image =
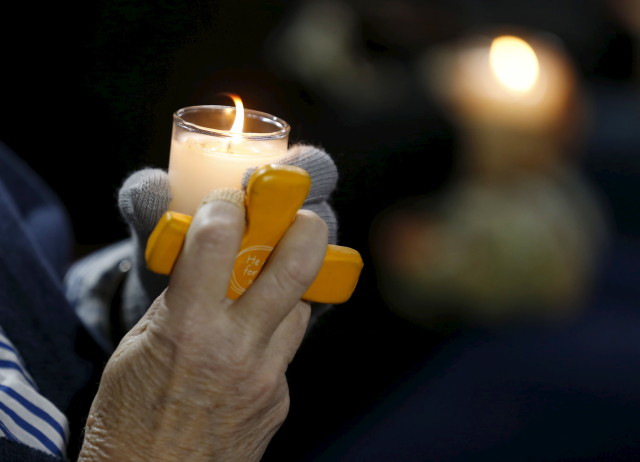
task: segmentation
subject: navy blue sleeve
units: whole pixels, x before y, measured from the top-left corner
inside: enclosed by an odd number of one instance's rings
[[[29,235],[43,258],[43,262],[49,265],[57,277],[61,279],[70,263],[72,255],[73,235],[71,224],[65,209],[53,191],[30,169],[28,165],[5,145],[0,142],[0,181],[11,194],[12,200],[21,219],[22,226]]]
[[[82,429],[99,382],[102,369],[108,358],[107,354],[91,335],[74,312],[64,294],[60,274],[66,243],[70,238],[64,215],[56,200],[24,163],[0,144],[0,257],[0,325],[24,360],[25,366],[41,394],[52,403],[67,417],[70,425],[70,436],[67,454],[74,458],[82,441]],[[38,230],[43,218],[46,224],[42,230]],[[59,244],[61,252],[54,250]]]
[[[3,462],[63,462],[65,459],[54,457],[43,452],[36,450],[24,445],[4,438],[0,438],[0,460]]]

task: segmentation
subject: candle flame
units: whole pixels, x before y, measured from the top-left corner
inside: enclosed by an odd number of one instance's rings
[[[236,110],[235,120],[230,130],[233,133],[242,133],[244,126],[244,108],[243,103],[241,99],[238,95],[234,94],[229,94],[229,96],[234,102]]]
[[[525,41],[515,36],[502,36],[494,39],[491,46],[489,58],[492,71],[496,78],[508,89],[517,93],[524,93],[530,91],[535,85],[539,76],[539,62],[535,52],[531,46]]]
[[[241,99],[238,95],[230,93],[226,93],[233,101],[235,105],[235,117],[234,122],[230,130],[232,136],[227,146],[227,152],[233,152],[234,144],[238,144],[242,139],[241,135],[243,131],[244,127],[244,108],[243,103]]]

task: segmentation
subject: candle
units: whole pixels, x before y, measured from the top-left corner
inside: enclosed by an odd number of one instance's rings
[[[172,194],[172,200],[169,206],[170,210],[193,215],[206,194],[212,190],[225,187],[241,188],[242,179],[247,169],[277,162],[287,155],[289,126],[285,121],[274,116],[254,110],[244,110],[240,98],[233,96],[237,107],[217,106],[194,106],[181,109],[174,114],[168,175]]]
[[[401,205],[380,217],[372,234],[377,247],[373,257],[379,259],[379,285],[384,296],[403,317],[421,323],[433,324],[452,319],[476,324],[517,320],[558,319],[570,314],[586,293],[605,227],[590,190],[566,160],[567,143],[576,133],[566,129],[579,120],[576,80],[569,60],[555,40],[540,36],[493,35],[488,37],[468,38],[434,51],[422,61],[426,89],[440,100],[457,129],[464,172],[438,196],[431,197],[425,209],[416,200],[406,208]]]
[[[570,73],[565,59],[547,43],[540,41],[527,41],[516,36],[504,35],[485,41],[479,41],[462,50],[459,56],[459,70],[454,75],[453,89],[456,105],[462,117],[474,120],[492,122],[528,130],[535,130],[546,127],[558,121],[566,104],[571,90]]]
[[[450,46],[443,53],[428,57],[424,66],[429,90],[439,96],[447,110],[460,129],[460,138],[467,167],[473,175],[509,177],[515,168],[521,169],[548,170],[566,155],[577,138],[577,130],[581,124],[576,95],[576,79],[568,58],[556,41],[536,35],[526,39],[513,35],[499,35],[491,37],[468,38]]]

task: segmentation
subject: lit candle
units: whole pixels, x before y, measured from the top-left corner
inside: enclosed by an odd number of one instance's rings
[[[530,169],[547,169],[565,156],[575,138],[579,121],[577,106],[575,75],[567,57],[555,42],[537,37],[526,40],[512,35],[468,39],[456,44],[434,59],[425,60],[425,70],[428,74],[429,89],[439,96],[459,127],[466,161],[474,175],[510,175],[514,167]]]
[[[546,127],[557,121],[566,105],[571,90],[570,73],[565,59],[543,42],[528,42],[518,37],[505,35],[497,37],[488,42],[473,44],[461,52],[458,63],[459,71],[454,74],[453,91],[457,93],[455,101],[462,116],[472,119],[498,123],[530,130]]]
[[[192,216],[205,195],[212,190],[227,187],[240,188],[244,174],[247,169],[277,162],[287,155],[289,126],[285,121],[268,114],[243,108],[240,98],[233,96],[236,107],[216,106],[194,106],[181,109],[174,114],[173,129],[168,173],[172,196],[169,209]]]

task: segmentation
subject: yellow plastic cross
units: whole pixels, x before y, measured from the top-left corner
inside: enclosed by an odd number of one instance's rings
[[[303,204],[310,189],[311,181],[307,172],[297,167],[285,165],[267,165],[256,170],[251,176],[248,183],[245,196],[247,223],[240,250],[236,259],[227,296],[232,299],[237,299],[257,277],[271,253],[294,219],[297,212]],[[357,284],[363,265],[361,255],[352,248],[330,244],[320,271],[313,283],[303,297],[306,301],[332,304],[343,303],[350,298]],[[148,239],[145,256],[148,268],[157,273],[170,274],[181,250],[188,229],[192,220],[191,216],[169,210],[163,216]]]

